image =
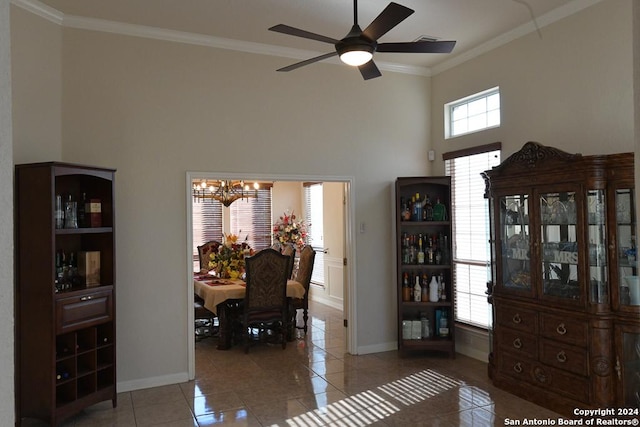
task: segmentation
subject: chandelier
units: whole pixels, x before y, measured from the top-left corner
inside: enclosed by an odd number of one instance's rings
[[[258,193],[259,185],[256,181],[253,185],[253,190],[242,180],[225,180],[208,181],[204,179],[200,184],[194,183],[192,195],[195,201],[205,200],[209,199],[218,201],[228,208],[236,200],[241,199],[258,198]]]

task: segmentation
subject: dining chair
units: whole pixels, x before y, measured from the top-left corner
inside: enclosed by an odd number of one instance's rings
[[[199,296],[194,294],[194,319],[195,323],[194,328],[196,341],[209,337],[212,337],[216,335],[218,327],[215,314],[204,307],[204,300]]]
[[[198,251],[200,267],[200,272],[206,272],[210,270],[209,266],[209,262],[211,261],[210,255],[213,253],[218,252],[218,248],[220,247],[221,243],[215,240],[211,240],[197,247]]]
[[[287,244],[282,250],[281,253],[290,257],[290,262],[288,270],[288,279],[293,277],[293,274],[295,262],[295,257],[296,251],[295,246],[291,244]]]
[[[301,250],[298,268],[294,280],[302,284],[305,290],[304,297],[302,298],[291,298],[291,319],[292,325],[299,329],[303,329],[305,334],[307,333],[308,309],[309,288],[315,260],[316,252],[310,245],[307,245]],[[304,324],[302,327],[298,327],[296,323],[296,316],[298,308],[303,310],[303,320]]]
[[[259,337],[266,329],[280,335],[282,348],[286,349],[286,333],[288,321],[288,306],[286,292],[290,257],[282,254],[275,249],[267,248],[245,259],[246,269],[246,292],[243,304],[242,326],[245,346],[245,353],[248,353],[254,329],[259,330]]]

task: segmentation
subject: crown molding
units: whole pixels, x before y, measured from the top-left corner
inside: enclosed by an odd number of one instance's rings
[[[36,0],[10,0],[10,3],[34,14],[44,19],[59,25],[62,25],[64,14],[61,12]]]
[[[432,75],[435,75],[459,65],[526,35],[534,32],[538,32],[540,29],[570,16],[596,4],[604,0],[576,0],[566,4],[543,15],[536,19],[538,25],[537,28],[533,20],[467,51],[457,55],[431,68]],[[541,30],[540,37],[543,37]]]
[[[64,27],[78,29],[102,32],[181,43],[230,50],[242,52],[303,60],[321,55],[326,52],[320,52],[289,48],[261,43],[250,42],[160,28],[65,14],[44,4],[37,0],[11,0],[12,4],[16,5],[41,17]],[[384,62],[376,62],[377,66],[382,70],[415,75],[426,76],[430,75],[429,69],[425,67],[413,66]],[[344,65],[335,59],[324,62]]]
[[[160,28],[71,15],[67,15],[37,0],[11,0],[11,3],[43,18],[64,27],[125,35],[236,51],[302,60],[321,55],[323,52],[311,51],[237,40]],[[484,54],[508,43],[567,17],[596,4],[604,0],[575,0],[536,19],[537,27],[533,20],[467,51],[456,55],[445,61],[431,68],[386,62],[375,62],[380,70],[423,76],[430,76],[438,74]],[[343,65],[340,61],[334,58],[323,62]]]

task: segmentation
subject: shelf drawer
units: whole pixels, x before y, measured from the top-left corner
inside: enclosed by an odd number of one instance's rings
[[[547,338],[578,346],[586,346],[588,338],[588,321],[581,319],[569,319],[566,317],[548,314],[549,313],[541,313],[541,328],[540,335]]]
[[[538,321],[537,312],[515,306],[502,306],[497,310],[496,319],[498,324],[513,329],[530,333],[535,335],[537,332]]]
[[[583,348],[570,346],[550,340],[542,339],[540,347],[540,361],[545,364],[583,376],[588,376],[588,354]]]
[[[572,399],[587,403],[590,401],[590,384],[587,378],[578,376],[540,363],[527,361],[526,359],[515,356],[502,352],[500,356],[500,368],[501,372],[511,377],[542,388],[549,392],[563,395]]]
[[[60,298],[56,300],[56,332],[59,334],[91,326],[111,320],[113,316],[113,303],[112,288],[101,290],[95,290],[67,297]]]
[[[523,357],[532,358],[536,359],[537,355],[538,346],[536,337],[519,331],[505,328],[500,328],[496,333],[497,345],[503,349],[522,356]]]

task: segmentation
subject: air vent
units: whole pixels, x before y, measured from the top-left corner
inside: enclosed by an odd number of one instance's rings
[[[424,35],[421,36],[414,40],[414,42],[426,42],[424,41],[433,42],[437,41],[441,38],[437,37],[430,36]]]

